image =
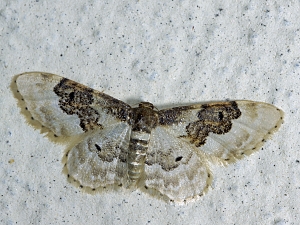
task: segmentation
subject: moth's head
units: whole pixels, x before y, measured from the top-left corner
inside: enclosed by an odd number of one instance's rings
[[[154,107],[152,103],[146,102],[140,102],[139,104],[139,108],[146,108],[153,109]]]

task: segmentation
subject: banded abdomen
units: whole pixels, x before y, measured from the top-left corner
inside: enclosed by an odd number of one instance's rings
[[[151,133],[152,129],[155,128],[158,122],[158,116],[157,111],[153,110],[153,106],[151,103],[143,102],[140,103],[138,108],[133,108],[132,116],[133,114],[132,123],[132,130],[130,138],[129,150],[128,159],[128,177],[130,181],[130,184],[134,184],[138,181],[142,174],[144,170],[144,165],[149,142],[150,141]]]

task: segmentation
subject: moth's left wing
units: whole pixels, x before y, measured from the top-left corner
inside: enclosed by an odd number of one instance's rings
[[[27,109],[30,113],[33,119],[38,121],[44,126],[50,129],[56,136],[72,136],[84,133],[91,130],[95,130],[104,128],[113,124],[126,121],[130,112],[131,107],[123,102],[71,80],[53,74],[36,72],[29,72],[17,76],[16,81],[17,89],[24,101]]]
[[[200,104],[173,108],[159,111],[160,117],[160,126],[164,127],[171,135],[191,145],[200,152],[207,156],[211,156],[224,164],[236,161],[244,156],[250,154],[261,147],[264,141],[279,128],[283,121],[283,111],[270,104],[251,101],[230,101],[228,102],[219,102],[207,104]]]
[[[120,122],[120,123],[112,125],[101,130],[98,130],[93,133],[88,135],[68,152],[66,163],[66,172],[69,177],[77,181],[81,187],[89,188],[94,190],[100,187],[106,187],[114,185],[120,186],[126,184],[127,180],[127,166],[128,150],[131,128],[126,122]]]

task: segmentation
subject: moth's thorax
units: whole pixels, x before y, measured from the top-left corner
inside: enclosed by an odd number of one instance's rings
[[[139,108],[146,108],[153,109],[154,107],[155,106],[151,103],[147,102],[140,102],[139,104]]]
[[[132,129],[134,131],[139,131],[144,132],[151,133],[151,130],[157,126],[158,122],[158,114],[156,110],[153,110],[153,107],[154,108],[152,104],[147,102],[141,102],[139,105],[139,107],[135,108],[132,109],[132,118],[133,122]]]
[[[144,164],[150,138],[150,134],[153,128],[157,127],[158,121],[158,114],[156,110],[153,110],[154,106],[150,103],[145,102],[141,102],[137,108],[132,108],[132,130],[130,138],[129,152],[128,159],[128,175],[130,179],[131,185],[137,182],[143,172],[144,168]]]

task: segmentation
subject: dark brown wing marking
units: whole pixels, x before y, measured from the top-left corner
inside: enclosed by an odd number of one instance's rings
[[[237,106],[236,102],[232,101],[233,102],[228,102],[212,104],[204,104],[197,114],[199,120],[189,123],[186,129],[187,135],[191,143],[195,144],[196,147],[198,147],[205,144],[206,138],[210,132],[217,134],[223,134],[227,133],[231,130],[232,124],[232,120],[241,117],[241,112]]]
[[[160,125],[171,125],[176,124],[182,120],[180,119],[183,112],[188,111],[186,110],[194,109],[194,107],[192,106],[183,106],[181,107],[177,107],[169,109],[161,110],[157,113],[159,113],[159,121]]]
[[[197,147],[204,145],[207,137],[209,133],[222,134],[228,133],[231,129],[232,125],[232,120],[240,117],[241,113],[235,100],[230,102],[213,103],[207,104],[186,106],[163,110],[159,111],[159,121],[160,125],[165,126],[170,126],[174,124],[183,123],[187,123],[186,130],[187,135],[181,137],[188,138],[192,144],[193,143]],[[194,117],[198,119],[193,121],[190,119]]]
[[[75,114],[79,116],[80,122],[80,127],[85,131],[92,130],[96,128],[101,128],[101,124],[98,124],[99,117],[99,113],[94,109],[90,106],[95,101],[92,94],[93,90],[89,88],[86,88],[79,84],[65,78],[60,81],[61,82],[54,87],[54,92],[60,97],[59,104],[60,108],[69,115]]]
[[[130,116],[130,106],[116,99],[73,81],[65,78],[64,78],[55,86],[53,91],[60,97],[59,101],[59,105],[62,110],[66,113],[70,115],[77,114],[80,120],[80,127],[86,132],[90,130],[94,130],[96,128],[102,128],[102,125],[98,123],[100,116],[99,112],[92,106],[100,106],[107,110],[106,111],[122,121],[129,121]],[[101,98],[97,98],[98,95]],[[98,100],[101,99],[101,102]]]

